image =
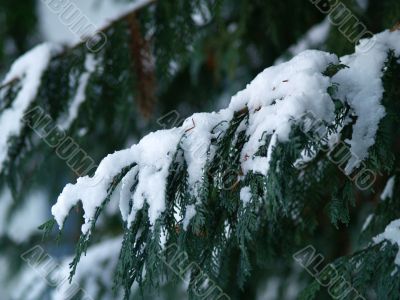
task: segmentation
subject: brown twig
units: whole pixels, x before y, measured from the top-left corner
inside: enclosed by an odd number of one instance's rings
[[[149,118],[153,113],[156,101],[156,79],[154,63],[150,45],[150,41],[143,36],[140,23],[138,20],[135,12],[129,15],[128,20],[131,37],[131,41],[130,45],[133,62],[133,68],[136,75],[137,87],[138,92],[137,95],[137,103],[142,114],[145,118]]]
[[[19,80],[20,79],[16,77],[12,79],[7,82],[0,85],[0,90],[8,86],[13,84]]]
[[[390,30],[392,32],[397,31],[395,30],[400,30],[400,21],[396,23]]]
[[[196,126],[196,125],[193,118],[192,119],[193,126],[185,130],[185,132],[187,132],[195,128]]]

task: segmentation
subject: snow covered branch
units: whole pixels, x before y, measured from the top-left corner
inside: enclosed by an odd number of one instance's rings
[[[78,179],[76,184],[67,184],[51,211],[61,229],[70,210],[81,201],[84,211],[83,234],[73,266],[78,263],[80,254],[92,235],[98,216],[109,201],[118,201],[122,218],[126,226],[121,258],[134,257],[130,265],[124,267],[139,273],[144,268],[149,275],[157,269],[144,262],[166,244],[179,238],[207,240],[209,252],[204,250],[195,252],[206,261],[213,252],[221,261],[229,239],[234,239],[241,251],[242,259],[246,262],[247,240],[251,232],[259,230],[276,219],[290,219],[293,223],[304,222],[309,209],[306,205],[315,189],[313,183],[318,186],[323,183],[325,199],[332,199],[331,214],[332,222],[346,222],[347,204],[337,207],[337,199],[351,199],[355,175],[363,162],[368,169],[380,158],[370,157],[378,145],[374,144],[380,137],[380,125],[388,115],[384,102],[391,101],[385,88],[385,76],[390,76],[388,64],[400,57],[400,32],[385,31],[374,36],[375,44],[368,52],[358,50],[369,40],[362,40],[354,54],[339,58],[333,54],[317,51],[304,51],[288,62],[265,69],[243,90],[233,96],[228,107],[217,112],[193,114],[179,127],[151,133],[129,149],[118,151],[104,158],[93,177],[87,176]],[[298,130],[303,116],[310,112],[328,129],[322,137],[318,128],[309,128],[307,134]],[[340,141],[344,143],[348,152],[333,167],[318,148],[323,146],[332,154]],[[309,166],[298,170],[295,165],[300,158]],[[339,183],[337,186],[324,184],[326,180]],[[121,282],[127,282],[123,271]]]
[[[288,141],[294,124],[309,111],[328,125],[335,122],[335,104],[329,92],[329,87],[335,87],[334,97],[349,105],[353,116],[357,116],[357,120],[354,124],[352,137],[346,141],[354,155],[347,163],[346,173],[351,173],[368,155],[369,148],[373,145],[380,121],[385,115],[385,108],[380,104],[384,92],[381,79],[384,66],[389,50],[395,51],[395,56],[400,56],[399,32],[385,32],[376,36],[378,43],[368,53],[358,53],[338,59],[335,55],[317,51],[305,51],[286,63],[266,69],[255,78],[244,90],[233,96],[229,107],[218,112],[195,114],[187,119],[181,127],[157,131],[146,136],[136,145],[108,156],[101,162],[94,176],[79,178],[75,185],[67,185],[53,208],[53,214],[61,227],[70,209],[80,200],[84,205],[86,225],[93,220],[94,213],[107,196],[107,191],[114,177],[118,175],[124,167],[133,166],[121,181],[121,195],[120,202],[122,218],[130,224],[134,220],[137,210],[142,209],[145,202],[149,205],[150,223],[154,224],[156,220],[165,209],[165,194],[168,189],[167,180],[171,166],[182,149],[183,155],[181,163],[187,165],[189,191],[197,198],[204,184],[206,163],[214,160],[218,148],[212,141],[224,135],[237,114],[245,111],[247,116],[236,129],[236,137],[243,131],[246,135],[246,141],[241,149],[240,162],[242,173],[237,179],[243,180],[248,173],[268,175],[271,157],[277,143],[284,143]],[[341,64],[347,65],[331,77],[322,74],[329,66]],[[271,136],[267,155],[258,154],[261,147],[266,144],[265,136]],[[133,195],[128,191],[134,186]]]

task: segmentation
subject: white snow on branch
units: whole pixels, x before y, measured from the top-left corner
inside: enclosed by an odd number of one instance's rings
[[[61,228],[66,217],[73,206],[75,206],[80,199],[83,205],[85,222],[85,228],[82,228],[83,232],[87,232],[91,221],[94,215],[96,208],[100,206],[103,201],[107,196],[107,189],[114,176],[118,175],[124,167],[133,163],[134,156],[132,148],[128,149],[122,150],[109,155],[102,160],[93,177],[86,176],[78,178],[76,184],[67,184],[58,198],[56,204],[51,208],[52,213],[60,227]]]
[[[65,130],[69,128],[78,115],[79,108],[84,101],[85,101],[86,97],[85,93],[88,82],[91,75],[95,70],[97,62],[93,54],[89,53],[86,56],[84,66],[86,71],[83,72],[80,76],[76,93],[68,109],[68,114],[64,120],[60,123],[60,127]]]
[[[389,241],[393,244],[397,244],[397,245],[400,249],[400,219],[396,219],[398,220],[393,221],[386,227],[384,232],[380,234],[373,238],[374,243],[380,243],[385,241]],[[395,264],[399,266],[400,266],[400,251],[398,251],[398,252],[395,259]]]
[[[384,189],[380,197],[382,201],[388,198],[392,198],[393,197],[393,193],[395,180],[395,176],[391,176],[393,177],[390,177],[386,184]]]
[[[133,203],[131,212],[128,217],[128,225],[135,219],[137,211],[140,210],[146,201],[149,205],[149,216],[150,222],[152,225],[159,216],[165,209],[165,203],[167,178],[172,160],[183,131],[177,127],[171,130],[163,130],[152,133],[144,137],[140,142],[135,149],[137,151],[136,158],[136,162],[139,168],[138,177],[138,183],[132,196]]]
[[[119,206],[121,213],[123,221],[127,221],[130,211],[129,205],[131,198],[131,191],[130,191],[135,181],[138,174],[138,166],[135,166],[122,178],[121,183],[121,187],[119,197],[120,197]]]
[[[22,127],[22,118],[25,111],[36,97],[43,73],[47,67],[51,57],[60,50],[58,46],[47,43],[37,46],[16,60],[12,65],[10,70],[3,81],[3,85],[14,80],[19,80],[21,87],[11,105],[2,112],[0,116],[0,126],[1,130],[0,141],[0,173],[4,162],[7,158],[8,150],[8,142],[10,137],[19,135]],[[4,88],[1,93],[4,97]]]
[[[374,214],[369,214],[365,220],[363,225],[362,226],[361,232],[365,231],[370,224],[374,216]]]
[[[188,182],[191,187],[193,187],[193,192],[196,193],[196,189],[194,186],[199,183],[203,175],[203,170],[205,166],[208,156],[207,154],[209,150],[216,150],[214,149],[210,149],[211,145],[211,139],[217,137],[226,126],[233,116],[233,110],[227,109],[218,112],[206,113],[197,113],[185,120],[182,126],[185,130],[185,134],[181,144],[184,151],[185,159],[188,165]],[[224,122],[213,132],[212,131],[220,122]]]
[[[331,83],[329,77],[322,75],[328,65],[338,63],[338,59],[335,55],[315,50],[308,50],[298,55],[288,62],[268,68],[258,75],[247,87],[232,98],[229,108],[236,111],[246,106],[250,113],[247,134],[250,138],[242,150],[242,157],[244,162],[242,166],[243,173],[246,174],[251,171],[267,175],[272,148],[268,151],[270,157],[261,157],[255,155],[261,146],[265,144],[264,135],[273,135],[271,140],[272,146],[277,142],[284,142],[288,140],[292,125],[308,111],[312,111],[318,119],[331,123],[334,119],[334,105],[327,90]]]
[[[241,188],[240,193],[240,200],[245,204],[249,203],[252,197],[251,192],[251,190],[249,186],[244,186],[246,187]]]
[[[338,94],[339,98],[348,102],[354,113],[357,117],[357,121],[353,127],[352,139],[345,141],[350,145],[350,149],[353,155],[345,168],[345,173],[350,174],[368,155],[368,149],[374,144],[379,122],[385,115],[385,110],[381,102],[384,91],[381,78],[384,65],[387,58],[387,53],[389,49],[394,50],[396,56],[400,56],[400,31],[392,32],[386,31],[376,35],[370,40],[361,40],[354,54],[342,57],[340,61],[349,67],[341,70],[333,77],[333,81],[339,84]],[[367,43],[372,41],[374,44],[367,52]]]
[[[193,205],[188,205],[186,208],[185,217],[183,221],[183,229],[186,230],[189,225],[191,219],[195,216],[196,212],[196,208],[195,205],[191,204]]]
[[[373,146],[378,125],[385,112],[381,102],[383,91],[381,79],[383,67],[389,50],[393,49],[396,55],[400,55],[400,32],[386,31],[373,37],[374,45],[368,52],[361,51],[370,40],[362,40],[354,55],[346,56],[339,60],[334,54],[309,50],[301,53],[288,62],[265,69],[243,90],[232,97],[229,107],[218,112],[195,114],[187,119],[181,127],[168,130],[161,130],[146,136],[136,145],[108,156],[101,162],[93,178],[87,177],[79,178],[76,184],[66,186],[51,210],[60,227],[71,209],[80,200],[83,204],[85,223],[82,228],[83,232],[87,232],[96,210],[106,198],[108,189],[113,179],[124,167],[134,164],[134,168],[126,175],[117,191],[120,197],[120,208],[123,219],[130,225],[145,202],[149,205],[149,220],[152,225],[165,209],[167,179],[172,161],[178,149],[182,148],[188,172],[188,181],[191,193],[196,199],[198,188],[202,186],[206,163],[214,158],[217,148],[210,142],[225,132],[235,113],[246,110],[249,115],[247,124],[242,123],[239,130],[245,130],[248,138],[241,152],[241,165],[243,173],[253,172],[268,176],[270,161],[276,145],[288,141],[292,126],[308,112],[312,112],[317,119],[331,124],[335,117],[333,100],[326,90],[335,83],[338,87],[337,96],[343,101],[347,101],[357,119],[354,126],[352,139],[347,141],[353,152],[359,159],[367,158],[369,147]],[[345,63],[349,68],[342,69],[332,78],[322,74],[330,64]],[[267,137],[270,137],[266,158],[257,154],[258,150],[265,145]],[[194,215],[195,207],[188,207],[185,219],[185,228]],[[350,161],[347,167],[348,173],[357,166],[356,162]]]
[[[165,207],[166,180],[171,162],[182,133],[181,129],[176,128],[171,130],[161,130],[146,136],[137,144],[128,149],[119,151],[109,155],[103,159],[93,177],[85,176],[78,179],[75,185],[70,184],[66,185],[63,191],[58,198],[57,202],[52,208],[52,213],[61,228],[63,223],[71,208],[81,201],[83,206],[85,223],[82,227],[82,232],[85,233],[89,230],[97,207],[99,207],[107,196],[107,190],[113,178],[121,172],[123,168],[136,163],[139,169],[138,175],[139,182],[132,197],[133,203],[132,209],[127,217],[128,221],[132,221],[137,211],[142,208],[145,201],[150,204],[149,213],[152,225]],[[122,208],[122,212],[126,215],[127,211]]]

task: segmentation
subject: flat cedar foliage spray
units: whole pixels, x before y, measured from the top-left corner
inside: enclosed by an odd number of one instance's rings
[[[137,0],[125,2],[129,9],[80,42],[72,45],[44,42],[34,35],[38,20],[34,0],[25,5],[10,1],[0,2],[0,71],[3,75],[0,90],[0,286],[5,299],[336,299],[400,299],[400,77],[400,4],[399,0],[339,1],[333,0],[247,1],[225,0],[165,1]],[[42,2],[62,10],[72,3],[55,0]]]

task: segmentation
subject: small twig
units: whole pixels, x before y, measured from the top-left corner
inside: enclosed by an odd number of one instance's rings
[[[154,61],[151,51],[150,42],[149,40],[143,37],[140,23],[137,18],[136,13],[132,13],[127,19],[129,23],[131,37],[131,41],[130,45],[132,56],[134,62],[133,67],[133,71],[136,75],[137,80],[136,85],[134,88],[138,90],[137,97],[137,102],[142,115],[147,119],[149,119],[153,113],[156,102],[156,81]]]
[[[187,132],[195,128],[196,127],[193,117],[192,120],[193,126],[192,127],[185,130],[185,132]]]
[[[235,188],[239,185],[240,181],[241,180],[237,179],[234,184],[230,187],[230,191],[231,190],[237,189]]]
[[[241,109],[238,111],[237,110],[237,115],[240,116],[244,114],[246,114],[250,111],[248,111],[248,107],[246,105],[245,107]]]
[[[392,32],[397,31],[395,30],[400,30],[400,21],[396,23],[390,30]]]
[[[1,86],[0,84],[0,89],[2,89],[8,86],[13,84],[20,79],[16,77],[7,82],[2,84]]]

